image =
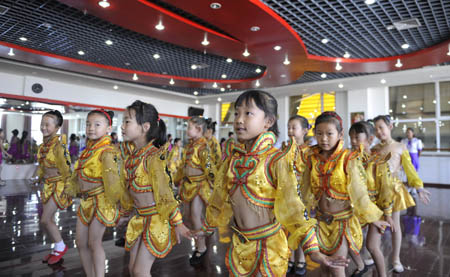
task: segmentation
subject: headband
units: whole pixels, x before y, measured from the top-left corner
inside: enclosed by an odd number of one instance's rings
[[[330,116],[338,120],[340,125],[340,128],[343,129],[343,123],[341,118],[336,112],[328,111],[326,112],[325,112],[321,115],[325,115]]]
[[[109,126],[112,126],[112,121],[110,116],[109,113],[108,114],[105,110],[101,109],[97,109],[92,112],[99,112],[105,115],[109,122]]]

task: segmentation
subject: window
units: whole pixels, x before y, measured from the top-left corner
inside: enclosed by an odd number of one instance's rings
[[[440,148],[444,151],[450,151],[450,120],[444,120],[439,122],[440,142]]]
[[[435,93],[435,86],[433,82],[429,84],[424,84],[393,87],[389,87],[390,109],[390,113],[391,117],[401,120],[402,119],[410,119],[431,118],[435,117],[436,106]]]
[[[436,140],[436,125],[434,121],[429,121],[425,122],[420,121],[416,122],[411,122],[395,123],[391,134],[393,139],[399,141],[406,137],[406,132],[408,128],[412,128],[414,131],[415,137],[421,139],[424,145],[424,148],[427,148],[431,150],[435,150],[437,145]]]
[[[440,85],[440,108],[441,116],[450,116],[450,81],[446,81],[448,82],[441,82]]]

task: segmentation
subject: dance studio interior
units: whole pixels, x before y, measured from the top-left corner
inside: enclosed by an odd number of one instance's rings
[[[185,276],[450,276],[450,0],[366,0],[189,0],[0,0],[0,276]]]

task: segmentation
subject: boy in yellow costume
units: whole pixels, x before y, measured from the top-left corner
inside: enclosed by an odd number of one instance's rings
[[[205,137],[208,141],[209,148],[211,151],[211,156],[212,160],[216,167],[217,168],[219,168],[221,163],[222,163],[222,152],[221,147],[218,141],[214,135],[216,130],[216,126],[217,122],[213,122],[211,118],[210,117],[207,121],[207,128],[205,133]]]

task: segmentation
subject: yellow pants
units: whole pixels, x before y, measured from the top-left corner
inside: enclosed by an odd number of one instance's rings
[[[209,202],[208,201],[212,191],[210,184],[206,177],[202,175],[200,176],[192,176],[184,178],[180,186],[180,192],[179,192],[181,200],[185,202],[191,202],[195,197],[195,196],[199,195],[205,204]]]
[[[72,200],[71,197],[64,193],[64,186],[65,184],[60,176],[49,178],[45,179],[44,186],[41,196],[42,204],[46,204],[52,197],[58,208],[58,209],[63,210],[72,204]]]
[[[78,217],[84,225],[88,226],[92,221],[95,216],[100,223],[107,227],[114,227],[119,219],[119,210],[117,205],[113,205],[109,203],[106,199],[103,186],[100,186],[85,192],[82,192],[82,197],[78,211]]]
[[[127,228],[125,249],[128,251],[134,246],[138,238],[140,237],[151,254],[158,258],[163,258],[171,251],[172,247],[176,242],[176,239],[174,231],[169,222],[161,220],[160,216],[157,212],[155,205],[142,208],[136,208],[137,214],[129,222]]]
[[[232,240],[232,244],[227,252],[225,262],[231,276],[256,276],[259,270],[262,276],[285,276],[287,269],[290,253],[285,232],[282,229],[280,223],[271,223],[257,228],[245,230],[239,230],[237,234],[233,234]]]
[[[321,252],[327,255],[333,255],[340,247],[345,236],[350,250],[358,255],[363,243],[363,236],[361,226],[359,220],[353,213],[351,209],[350,210],[346,210],[336,213],[322,213],[317,210],[316,217],[318,221],[318,225],[316,229],[317,237],[319,244],[320,252]],[[330,218],[329,222],[326,218]]]
[[[400,180],[396,179],[394,182],[394,199],[393,212],[395,212],[405,210],[410,207],[415,206],[415,202],[414,200],[403,184]]]

